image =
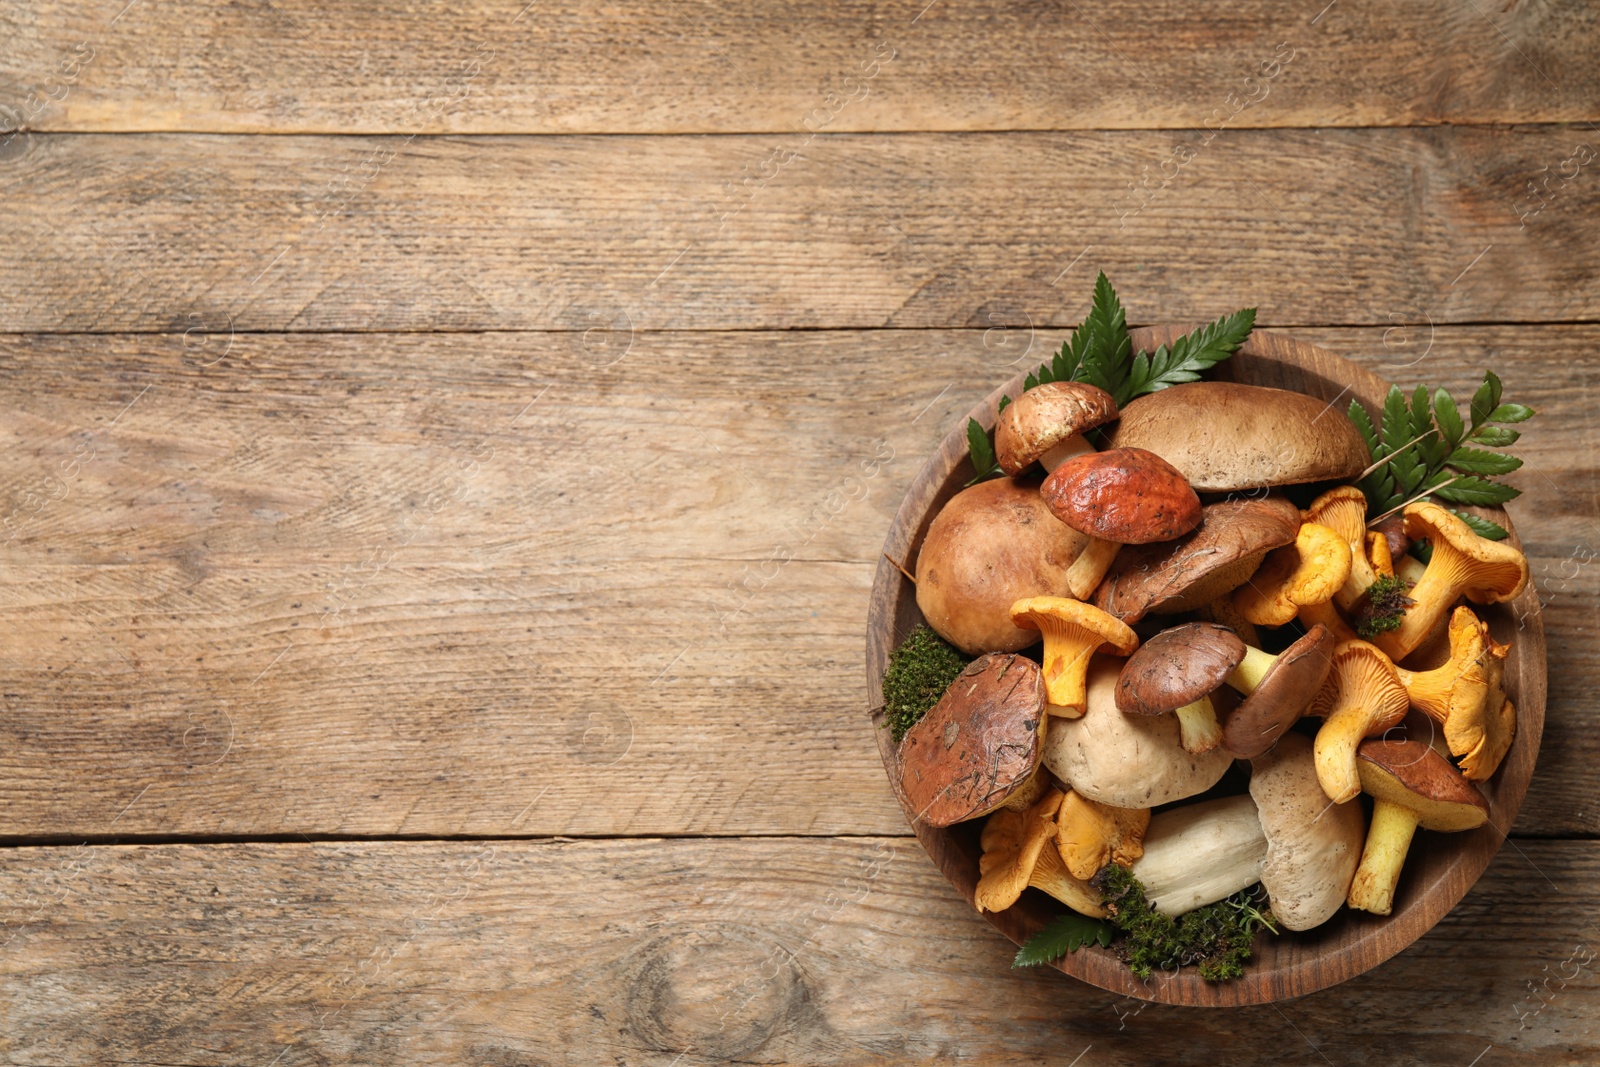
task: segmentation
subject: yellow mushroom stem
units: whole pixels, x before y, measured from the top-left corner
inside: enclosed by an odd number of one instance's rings
[[[1203,696],[1198,700],[1175,710],[1180,728],[1180,742],[1184,750],[1192,754],[1202,754],[1215,748],[1222,742],[1222,729],[1209,696]]]
[[[1247,696],[1253,693],[1267,673],[1279,658],[1247,644],[1244,658],[1225,679],[1227,683],[1242,694]]]
[[[1301,606],[1298,612],[1298,619],[1307,629],[1320,623],[1325,626],[1334,637],[1336,642],[1342,643],[1360,639],[1358,634],[1331,603],[1326,603]]]
[[[1104,918],[1109,914],[1101,902],[1101,894],[1086,882],[1073,877],[1055,846],[1051,844],[1041,849],[1028,882],[1029,886],[1043,891],[1079,913],[1096,918]]]
[[[1331,690],[1325,689],[1311,709],[1325,717],[1314,741],[1314,761],[1318,778],[1326,795],[1337,804],[1347,802],[1362,792],[1357,763],[1357,749],[1363,739],[1381,734],[1401,721],[1409,705],[1408,695],[1396,676],[1394,668],[1378,650],[1362,641],[1336,651],[1330,682],[1332,697],[1324,702]]]
[[[1077,558],[1066,571],[1065,578],[1072,596],[1080,600],[1088,600],[1105,576],[1121,547],[1118,543],[1091,537]]]
[[[1395,890],[1419,819],[1417,811],[1387,800],[1377,799],[1375,804],[1361,860],[1351,885],[1347,901],[1351,908],[1381,915],[1390,915]]]
[[[1076,434],[1053,446],[1042,455],[1039,461],[1046,471],[1052,472],[1062,463],[1079,455],[1097,451],[1093,445],[1081,434]]]
[[[1048,713],[1066,718],[1080,718],[1087,707],[1086,676],[1090,657],[1103,641],[1101,636],[1071,622],[1042,618],[1038,624],[1044,636],[1042,676],[1045,684]]]

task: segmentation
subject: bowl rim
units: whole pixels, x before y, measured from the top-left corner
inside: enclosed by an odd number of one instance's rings
[[[1310,931],[1280,934],[1262,943],[1242,977],[1209,983],[1189,968],[1140,980],[1108,950],[1092,945],[1061,958],[1053,965],[1066,974],[1107,991],[1154,1002],[1202,1006],[1246,1006],[1297,997],[1346,981],[1384,962],[1420,938],[1459,902],[1496,855],[1520,808],[1535,767],[1543,731],[1546,690],[1546,652],[1537,592],[1531,580],[1521,596],[1505,604],[1473,607],[1501,642],[1515,636],[1506,667],[1506,688],[1517,707],[1517,736],[1496,774],[1480,786],[1490,804],[1489,822],[1466,833],[1417,835],[1390,917],[1370,916],[1343,908],[1329,921]],[[948,433],[909,486],[887,534],[872,588],[867,630],[867,673],[879,750],[893,791],[917,838],[949,882],[972,903],[976,880],[976,821],[936,830],[917,821],[899,787],[897,749],[882,726],[881,683],[889,652],[922,617],[900,565],[911,568],[933,516],[972,474],[965,431],[968,416],[992,431],[1000,398],[1020,394],[1026,370],[997,387]],[[1266,384],[1308,393],[1332,405],[1351,393],[1377,411],[1390,384],[1372,372],[1314,344],[1258,328],[1232,358],[1214,368],[1207,378]],[[1031,890],[1015,906],[983,917],[1019,946],[1064,906]],[[1166,325],[1129,330],[1136,351],[1168,342],[1192,327]],[[1507,527],[1510,544],[1522,547],[1512,523],[1501,508],[1471,508]]]

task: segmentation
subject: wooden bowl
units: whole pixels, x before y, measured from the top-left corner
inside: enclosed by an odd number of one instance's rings
[[[1524,798],[1536,762],[1543,726],[1546,689],[1545,647],[1536,592],[1531,582],[1524,594],[1508,604],[1475,608],[1498,641],[1513,643],[1505,672],[1506,691],[1518,710],[1518,734],[1494,778],[1481,785],[1491,807],[1488,825],[1462,834],[1419,832],[1412,843],[1390,917],[1342,909],[1326,923],[1310,931],[1259,936],[1243,977],[1223,982],[1205,982],[1190,968],[1139,980],[1111,951],[1092,946],[1067,955],[1055,964],[1063,972],[1108,991],[1157,1002],[1209,1006],[1244,1006],[1299,996],[1340,983],[1382,963],[1418,939],[1463,897],[1494,857]],[[921,619],[911,584],[890,561],[898,560],[914,572],[916,556],[932,518],[974,473],[968,458],[964,417],[945,439],[908,490],[886,540],[877,571],[869,613],[867,655],[869,693],[879,695],[888,654]],[[1352,395],[1376,414],[1390,386],[1377,376],[1317,346],[1257,330],[1234,357],[1215,368],[1210,377],[1299,391],[1331,403],[1340,415]],[[919,840],[952,885],[971,902],[978,877],[980,819],[939,830],[917,822],[901,797],[902,806]],[[1066,908],[1038,891],[1029,889],[1013,908],[984,917],[1018,945]],[[992,430],[1000,397],[1021,392],[1022,374],[995,391],[969,414]],[[1151,349],[1183,332],[1171,326],[1132,330],[1134,349]],[[899,796],[897,752],[885,729],[876,732],[884,765]],[[1511,524],[1499,508],[1479,511],[1511,530]]]

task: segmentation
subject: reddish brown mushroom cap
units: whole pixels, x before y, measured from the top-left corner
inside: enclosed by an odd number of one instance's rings
[[[1039,492],[1052,512],[1063,523],[1090,536],[1119,544],[1141,544],[1171,540],[1191,531],[1200,523],[1202,514],[1199,498],[1179,471],[1154,453],[1134,447],[1078,455],[1060,464],[1043,483]]]
[[[1046,694],[1037,664],[1017,654],[988,654],[977,659],[959,675],[939,702],[906,734],[899,751],[901,790],[915,817],[936,828],[984,815],[1009,799],[1029,781],[1041,763]]]
[[[1282,653],[1250,694],[1228,717],[1223,726],[1223,748],[1236,758],[1252,759],[1268,751],[1291,725],[1303,716],[1325,682],[1330,671],[1337,637],[1319,623]]]
[[[1370,739],[1361,743],[1357,751],[1358,769],[1363,790],[1377,799],[1398,805],[1416,813],[1418,825],[1425,829],[1447,832],[1457,832],[1477,827],[1487,820],[1489,809],[1486,799],[1444,756],[1423,741],[1411,739],[1399,740]]]
[[[1116,691],[1116,705],[1125,714],[1154,715],[1169,712],[1199,700],[1222,686],[1229,674],[1244,658],[1246,646],[1230,629],[1213,623],[1195,622],[1175,627],[1149,638],[1123,665]]]
[[[996,458],[1005,473],[1016,475],[1061,442],[1117,418],[1119,409],[1110,394],[1086,382],[1063,381],[1046,383],[1026,391],[1000,413],[996,424],[995,441]]]

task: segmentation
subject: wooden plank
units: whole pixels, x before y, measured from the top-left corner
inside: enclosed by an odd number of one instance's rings
[[[560,137],[467,139],[31,135],[15,143],[0,170],[9,210],[0,216],[0,243],[29,252],[0,261],[0,330],[341,330],[965,327],[1070,325],[1082,316],[1095,269],[1103,268],[1125,288],[1135,319],[1204,320],[1247,299],[1261,305],[1262,321],[1288,324],[1572,320],[1600,315],[1600,181],[1552,178],[1576,157],[1570,129],[1226,130],[1179,168],[1170,135],[1145,132],[820,137],[769,179],[740,188],[740,167],[770,152],[767,138]],[[1552,183],[1536,202],[1526,188],[1533,179]]]
[[[1010,971],[1013,948],[953,893],[909,839],[860,838],[233,845],[12,849],[0,856],[0,883],[9,906],[0,1000],[8,1006],[0,1047],[14,1063],[264,1064],[425,1063],[475,1064],[824,1064],[933,1062],[1135,1064],[1369,1062],[1380,1046],[1385,1062],[1587,1064],[1600,1055],[1600,984],[1595,977],[1598,850],[1594,842],[1531,842],[1500,857],[1464,902],[1427,936],[1391,962],[1335,988],[1278,1006],[1225,1010],[1178,1009],[1105,993],[1050,971]]]
[[[332,7],[294,0],[188,9],[179,6],[97,0],[16,5],[0,16],[2,102],[38,129],[93,131],[326,132],[736,132],[801,130],[807,117],[834,131],[1199,127],[1209,119],[1251,126],[1303,126],[1593,121],[1600,88],[1592,61],[1600,32],[1579,0],[1486,7],[1435,1],[1397,6],[1365,0],[1280,6],[1261,0],[1152,7],[1127,0],[1061,9],[1005,0],[966,4],[848,2],[755,8],[719,0],[647,7],[505,0],[422,7],[394,2]]]
[[[584,334],[254,335],[45,336],[0,337],[1,532],[0,836],[158,834],[388,834],[899,833],[903,828],[867,727],[863,659],[867,595],[880,544],[906,487],[955,419],[1026,360],[1059,344],[1059,332],[964,331],[637,334],[619,363],[595,367],[625,340]],[[1518,450],[1530,465],[1510,478],[1528,493],[1511,506],[1543,595],[1552,671],[1545,747],[1518,829],[1526,834],[1600,831],[1593,701],[1599,674],[1594,372],[1600,327],[1441,328],[1422,362],[1381,329],[1299,331],[1403,383],[1444,383],[1462,395],[1487,364],[1499,368],[1509,397],[1540,408]]]

